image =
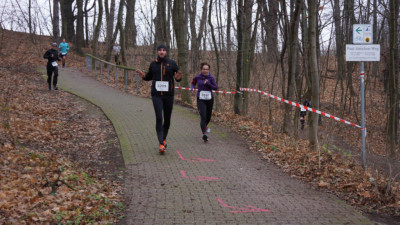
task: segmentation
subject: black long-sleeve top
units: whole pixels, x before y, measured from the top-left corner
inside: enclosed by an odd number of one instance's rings
[[[174,95],[174,75],[179,69],[175,61],[167,58],[163,60],[158,58],[152,62],[146,75],[143,79],[144,80],[148,81],[152,80],[151,94],[152,96],[157,95]],[[157,81],[168,81],[168,91],[157,91],[155,86]],[[182,80],[177,80],[175,81],[179,82]]]
[[[51,63],[55,61],[60,61],[60,60],[58,56],[58,51],[53,49],[50,49],[46,51],[43,57],[43,58],[48,59],[48,61],[47,66],[51,66]],[[54,54],[53,55],[53,56],[50,55]]]

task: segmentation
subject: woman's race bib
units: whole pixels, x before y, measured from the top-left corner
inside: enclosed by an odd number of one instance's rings
[[[210,91],[200,91],[199,95],[199,99],[204,100],[211,100],[212,96]]]
[[[302,112],[307,111],[304,107],[304,106],[301,105],[300,108]]]
[[[162,91],[167,92],[169,89],[169,82],[167,81],[156,81],[155,83],[155,87],[157,91]]]
[[[58,65],[56,61],[54,61],[50,64],[54,67],[57,67]]]

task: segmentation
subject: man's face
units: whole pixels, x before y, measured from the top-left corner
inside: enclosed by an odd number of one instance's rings
[[[164,58],[165,57],[167,52],[166,49],[162,48],[160,48],[157,52],[159,57],[162,58]]]
[[[64,37],[63,42],[65,42],[65,38]]]
[[[56,49],[57,47],[57,45],[52,45],[52,49]]]

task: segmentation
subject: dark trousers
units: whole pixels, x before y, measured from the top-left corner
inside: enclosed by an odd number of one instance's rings
[[[163,140],[165,140],[168,134],[169,129],[170,125],[170,121],[172,113],[174,101],[174,96],[170,96],[164,95],[162,96],[157,95],[153,96],[152,95],[152,99],[156,117],[156,127],[157,137],[160,144],[163,144]]]
[[[197,105],[201,120],[200,122],[200,126],[203,134],[206,132],[206,128],[209,123],[211,119],[212,111],[213,110],[214,98],[213,98],[210,100],[200,100],[198,97],[197,100]]]
[[[119,54],[116,54],[115,57],[115,61],[116,65],[120,65],[119,60]]]
[[[47,68],[47,74],[48,78],[47,80],[49,87],[50,90],[51,88],[51,82],[53,76],[53,86],[56,86],[57,85],[58,77],[58,67],[54,67],[50,65],[48,65]],[[54,77],[53,75],[54,72]]]

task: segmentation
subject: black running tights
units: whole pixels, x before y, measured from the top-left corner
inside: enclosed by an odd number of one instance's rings
[[[213,110],[214,98],[213,98],[210,100],[200,100],[198,97],[197,101],[197,105],[201,120],[200,122],[200,126],[203,134],[206,132],[206,128],[209,123],[211,119],[212,111]]]
[[[170,125],[170,121],[173,107],[174,100],[174,96],[169,96],[165,95],[163,96],[152,96],[152,99],[156,117],[156,129],[158,140],[160,144],[163,144],[163,140],[165,140],[167,136]],[[164,117],[164,122],[163,119],[163,115]]]

